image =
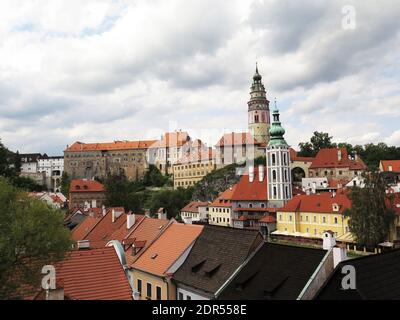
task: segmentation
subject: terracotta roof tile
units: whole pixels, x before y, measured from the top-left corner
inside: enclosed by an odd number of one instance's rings
[[[96,217],[92,217],[88,216],[72,230],[72,237],[74,241],[77,241],[85,239],[85,237],[93,228],[100,219],[101,218]]]
[[[391,171],[396,172],[400,172],[400,160],[382,160],[381,163],[384,172],[388,172]],[[391,166],[391,170],[388,169],[390,169],[389,167]]]
[[[133,240],[137,243],[141,241],[145,243],[145,245],[139,253],[135,255],[132,254],[131,246],[126,246],[125,254],[127,262],[130,267],[139,257],[144,251],[162,232],[169,222],[168,220],[164,220],[146,217],[136,226],[136,227],[124,240]]]
[[[306,157],[298,156],[298,152],[293,149],[294,148],[289,148],[290,156],[290,160],[293,161],[310,162],[314,161],[315,158],[313,157]]]
[[[298,195],[291,199],[287,203],[283,208],[279,209],[280,212],[295,212],[328,213],[335,213],[333,210],[333,204],[339,204],[339,209],[338,213],[343,213],[346,208],[351,208],[351,202],[347,195],[344,192],[338,191],[334,197],[331,192],[324,192],[320,194],[304,195]]]
[[[208,202],[198,202],[195,201],[191,202],[179,211],[184,212],[189,212],[198,213],[198,208],[201,207],[208,206]]]
[[[77,151],[103,151],[118,150],[141,149],[146,149],[148,148],[158,140],[147,140],[145,141],[117,141],[106,143],[88,143],[76,142],[65,150],[66,152]]]
[[[254,178],[253,182],[250,182],[248,173],[242,176],[240,180],[237,184],[232,196],[231,195],[231,200],[238,201],[245,201],[249,200],[258,201],[267,201],[267,182],[266,171],[264,168],[264,176],[261,182],[259,180],[259,171],[257,167],[254,170]]]
[[[259,144],[252,136],[251,134],[246,132],[242,133],[235,133],[234,132],[230,133],[224,134],[218,142],[216,146],[218,147],[222,147],[228,145],[228,146],[237,145],[252,145]]]
[[[132,292],[128,280],[113,246],[107,248],[87,250],[82,250],[70,252],[63,261],[56,266],[56,273],[57,279],[62,279],[65,295],[75,300],[132,300]]]
[[[158,239],[153,242],[143,253],[136,262],[133,263],[132,267],[141,270],[160,276],[164,276],[173,263],[178,259],[200,234],[204,227],[200,225],[189,225],[177,223],[171,223],[165,230]]]
[[[71,181],[69,191],[73,193],[78,192],[103,192],[106,190],[105,189],[104,185],[99,182],[95,180],[81,179],[75,179]]]
[[[353,160],[349,159],[348,154],[346,148],[328,148],[324,149],[321,149],[318,153],[311,165],[309,169],[322,168],[341,168],[348,167],[353,170],[365,170],[366,166],[363,161],[359,157],[357,160]],[[339,151],[341,154],[340,161],[338,155]]]

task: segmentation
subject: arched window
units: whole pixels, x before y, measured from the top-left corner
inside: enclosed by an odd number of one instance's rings
[[[273,181],[276,181],[277,177],[276,170],[274,170],[273,169],[272,174]]]
[[[255,115],[255,123],[259,123],[259,115]]]
[[[277,188],[275,187],[273,187],[273,195],[275,199],[277,196]]]
[[[274,154],[272,154],[272,165],[275,165],[276,163],[276,155]]]
[[[288,175],[287,170],[284,170],[284,174],[285,182],[289,181],[288,180]]]
[[[283,156],[284,164],[285,165],[287,165],[287,157],[286,152]]]

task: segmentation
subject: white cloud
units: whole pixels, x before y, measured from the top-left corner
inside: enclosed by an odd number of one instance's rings
[[[0,2],[0,136],[9,147],[25,152],[61,153],[65,146],[77,140],[92,141],[123,139],[156,138],[174,122],[178,128],[189,128],[196,135],[208,128],[214,144],[223,130],[245,130],[247,126],[247,100],[254,63],[257,58],[270,101],[277,97],[289,143],[294,146],[310,137],[315,130],[330,132],[336,139],[357,143],[384,141],[400,145],[396,135],[399,119],[399,37],[397,12],[391,9],[391,1],[376,3],[354,2],[357,14],[357,29],[350,31],[341,29],[341,2],[321,5],[311,1],[299,3],[280,1],[222,1],[100,0],[75,1],[14,0]]]

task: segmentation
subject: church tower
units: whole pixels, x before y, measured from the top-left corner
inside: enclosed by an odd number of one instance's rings
[[[250,133],[258,142],[268,144],[269,140],[270,117],[269,110],[269,102],[266,97],[266,91],[264,86],[262,82],[262,77],[259,73],[257,63],[256,66],[256,71],[253,77],[253,82],[251,86],[250,97],[250,101],[248,101],[248,128]]]
[[[275,102],[275,107],[273,111],[273,122],[269,132],[270,136],[270,140],[267,146],[266,154],[267,162],[268,200],[271,207],[280,207],[284,206],[286,202],[292,198],[292,186],[290,166],[290,156],[289,147],[284,138],[285,131],[281,124],[279,117],[280,115]]]

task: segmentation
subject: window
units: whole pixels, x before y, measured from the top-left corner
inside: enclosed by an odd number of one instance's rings
[[[183,294],[184,293],[180,292],[178,294],[178,300],[183,300],[184,298]]]
[[[156,300],[161,300],[161,298],[162,292],[161,287],[157,286],[156,289]]]
[[[323,217],[323,223],[326,223],[326,217]]]
[[[192,296],[187,295],[187,300],[192,300],[191,297]]]
[[[142,281],[143,280],[139,279],[137,281],[137,290],[141,295],[142,291]]]
[[[277,188],[275,187],[273,187],[273,196],[276,197],[277,195]]]
[[[152,287],[151,283],[147,283],[147,297],[151,299],[152,295]]]
[[[317,220],[315,215],[313,221],[314,219],[314,223],[316,223],[316,219]]]
[[[289,221],[292,221],[292,215],[289,215]]]
[[[282,215],[279,215],[279,220],[282,221]]]
[[[276,163],[276,155],[274,154],[272,154],[272,165],[275,165]]]
[[[272,171],[273,181],[276,181],[277,175],[275,170]]]
[[[338,218],[336,216],[334,219],[334,223],[337,224],[338,222]]]

